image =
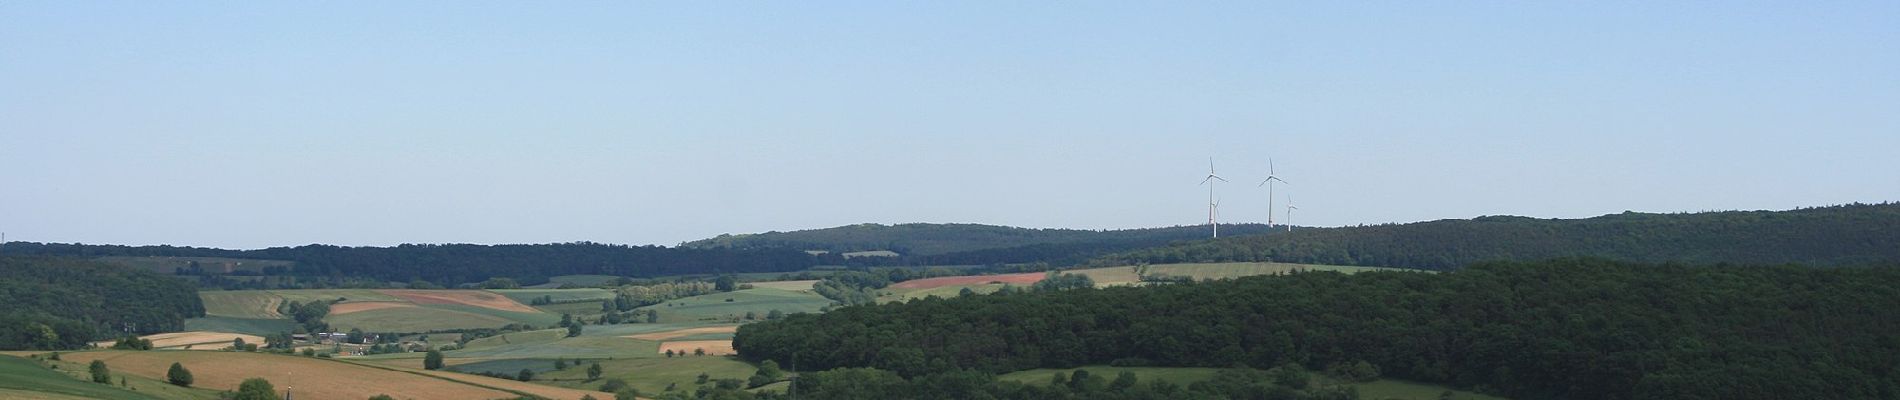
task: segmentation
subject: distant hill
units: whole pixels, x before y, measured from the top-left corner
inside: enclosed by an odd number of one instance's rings
[[[192,264],[209,273],[260,274],[323,278],[332,285],[341,280],[367,280],[374,283],[425,280],[442,286],[477,282],[496,277],[511,278],[525,284],[539,284],[554,276],[590,274],[643,277],[692,274],[799,271],[816,265],[818,259],[801,251],[769,249],[752,250],[671,248],[655,246],[627,246],[583,242],[527,245],[407,244],[390,247],[353,247],[321,245],[244,250],[167,246],[131,246],[16,242],[6,244],[7,254],[92,258],[167,273],[190,272]],[[240,262],[243,268],[258,267],[256,271],[238,270]],[[223,271],[227,263],[233,271]]]
[[[1305,228],[1282,234],[1228,238],[1182,243],[1112,255],[1093,260],[1093,264],[1167,263],[1227,261],[1265,261],[1448,270],[1481,261],[1530,260],[1583,256],[1634,262],[1730,263],[1735,264],[1798,264],[1832,266],[1900,263],[1900,203],[1846,205],[1781,211],[1740,211],[1664,214],[1627,212],[1583,219],[1543,219],[1496,216],[1402,224],[1334,228]]]
[[[905,256],[940,256],[953,254],[1036,246],[1093,245],[1129,243],[1159,245],[1174,241],[1208,238],[1209,228],[1205,225],[1116,230],[1040,229],[975,224],[945,224],[911,223],[894,225],[862,224],[820,229],[752,234],[726,235],[685,243],[681,247],[750,249],[773,248],[804,250],[821,250],[837,253],[879,250],[893,251]],[[1224,235],[1247,235],[1268,232],[1262,224],[1233,224],[1219,227]]]

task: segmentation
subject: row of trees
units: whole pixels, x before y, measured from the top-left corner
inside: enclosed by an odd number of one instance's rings
[[[1635,262],[1740,263],[1771,264],[1789,263],[1824,266],[1894,264],[1900,259],[1900,203],[1858,204],[1784,211],[1743,211],[1678,214],[1622,213],[1584,219],[1539,219],[1519,217],[1483,217],[1472,219],[1354,227],[1301,229],[1288,233],[1203,240],[1103,257],[1091,263],[1100,266],[1152,263],[1266,261],[1447,270],[1475,262],[1506,260],[1531,260],[1583,256]]]
[[[204,306],[190,283],[164,275],[86,260],[30,256],[0,257],[0,303],[6,306],[0,309],[0,349],[70,349],[86,347],[88,342],[131,334],[139,335],[182,330],[184,319],[204,315]]]
[[[968,370],[993,373],[1036,368],[1067,368],[1095,364],[1210,367],[1302,365],[1311,368],[1359,364],[1388,376],[1452,385],[1519,398],[1895,398],[1900,391],[1900,312],[1900,269],[1701,266],[1631,264],[1593,259],[1569,259],[1534,263],[1486,263],[1447,273],[1379,272],[1348,275],[1325,272],[1148,287],[1044,291],[841,308],[822,315],[799,315],[740,327],[733,346],[753,360],[798,358],[800,365],[818,369],[871,367],[911,378]]]
[[[592,274],[645,277],[716,272],[733,273],[798,271],[816,265],[818,259],[801,251],[784,249],[733,250],[613,245],[585,242],[529,245],[407,244],[391,247],[354,247],[315,245],[248,250],[235,250],[166,246],[127,246],[16,242],[7,244],[7,253],[80,257],[137,256],[217,257],[295,261],[288,273],[299,277],[366,278],[386,282],[426,281],[434,284],[451,285],[482,282],[499,276],[532,285],[546,282],[550,276]]]

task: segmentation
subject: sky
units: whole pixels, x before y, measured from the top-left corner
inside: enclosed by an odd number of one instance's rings
[[[114,2],[0,1],[0,229],[12,241],[247,248],[324,244],[597,242],[670,245],[720,234],[809,229],[859,223],[977,223],[1042,228],[1121,229],[1206,223],[1208,160],[1231,183],[1217,185],[1223,222],[1263,222],[1268,214],[1267,165],[1290,184],[1274,189],[1277,220],[1291,195],[1295,225],[1337,226],[1507,215],[1574,219],[1610,213],[1780,209],[1900,199],[1900,2],[1252,2]]]

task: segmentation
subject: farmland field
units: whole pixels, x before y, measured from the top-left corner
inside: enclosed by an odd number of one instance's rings
[[[748,283],[756,288],[764,288],[795,291],[806,290],[811,290],[818,280],[800,280],[796,281],[772,281],[754,282]]]
[[[154,400],[159,398],[145,394],[119,389],[114,386],[97,384],[87,381],[83,381],[44,367],[33,360],[9,356],[0,356],[0,398],[15,399],[98,399],[121,400]]]
[[[445,352],[444,357],[495,359],[522,358],[557,358],[654,357],[659,353],[658,342],[610,336],[587,336],[564,338],[564,330],[534,331],[535,335],[514,336],[504,339],[480,343],[470,342],[470,348]],[[538,332],[557,332],[557,334]]]
[[[698,375],[705,372],[711,380],[726,379],[746,379],[757,370],[755,366],[728,356],[684,356],[671,358],[648,358],[599,360],[604,372],[601,380],[583,382],[586,367],[570,368],[564,371],[552,371],[537,376],[558,380],[548,384],[573,388],[596,389],[607,379],[623,379],[631,386],[650,396],[662,393],[669,384],[677,384],[676,391],[692,393]]]
[[[662,322],[690,322],[706,320],[718,320],[729,321],[738,319],[750,311],[762,318],[772,310],[778,310],[784,313],[816,312],[833,302],[814,293],[765,288],[755,288],[723,293],[717,293],[671,300],[661,304],[652,305],[640,308],[658,311]]]
[[[1006,283],[1018,285],[1027,285],[1040,281],[1046,274],[1041,272],[1025,273],[994,275],[953,276],[911,280],[890,285],[891,289],[925,289],[955,286],[968,286],[998,283]]]
[[[205,317],[203,318],[193,318],[185,320],[185,329],[191,331],[212,331],[241,333],[255,335],[263,335],[293,331],[296,327],[296,322],[286,319],[256,319],[225,317]]]
[[[520,303],[529,304],[545,296],[556,302],[563,302],[587,300],[593,302],[596,307],[600,301],[614,299],[614,291],[597,288],[585,288],[583,289],[512,289],[490,290],[495,293],[500,294]]]
[[[241,380],[252,377],[264,377],[280,388],[293,387],[296,395],[309,398],[363,398],[379,394],[387,394],[399,398],[430,399],[460,399],[511,398],[519,395],[511,390],[555,398],[576,399],[584,393],[550,387],[525,387],[500,383],[509,381],[470,376],[442,379],[414,372],[387,367],[374,367],[323,359],[255,353],[230,352],[132,351],[94,351],[64,354],[66,359],[76,363],[104,360],[114,371],[161,379],[171,363],[179,362],[192,371],[198,383],[193,386],[218,390],[233,390]]]
[[[192,331],[184,332],[165,333],[141,336],[141,339],[150,340],[154,348],[160,349],[169,348],[181,348],[191,345],[193,350],[215,350],[230,346],[236,339],[241,338],[247,343],[264,344],[264,338],[256,335],[209,331]],[[95,342],[99,347],[110,347],[114,341]]]
[[[311,290],[221,291],[203,291],[198,294],[206,305],[208,317],[188,320],[188,329],[245,333],[258,335],[291,331],[296,325],[277,312],[277,307],[286,302],[321,302],[344,301],[331,305],[331,314],[324,319],[338,330],[359,329],[374,332],[422,332],[434,330],[477,328],[494,328],[513,323],[521,323],[542,326],[551,325],[559,320],[559,315],[524,305],[501,294],[477,290],[380,290],[358,289],[317,289]],[[596,295],[607,291],[592,288]],[[574,295],[589,295],[578,291]]]
[[[341,331],[356,329],[373,332],[420,332],[445,329],[491,328],[514,323],[509,319],[473,313],[415,306],[407,306],[363,311],[325,317],[324,321],[330,324],[333,330]]]

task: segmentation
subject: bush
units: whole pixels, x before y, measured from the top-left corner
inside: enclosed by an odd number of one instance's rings
[[[92,381],[97,383],[110,384],[110,370],[104,361],[100,360],[94,360],[89,365],[89,370]]]
[[[180,363],[175,362],[169,368],[167,374],[167,381],[172,384],[183,387],[189,387],[193,384],[194,379],[190,371],[182,366]]]
[[[617,379],[609,379],[599,387],[599,392],[616,393],[623,389],[625,389],[629,387],[624,380],[615,378]]]

